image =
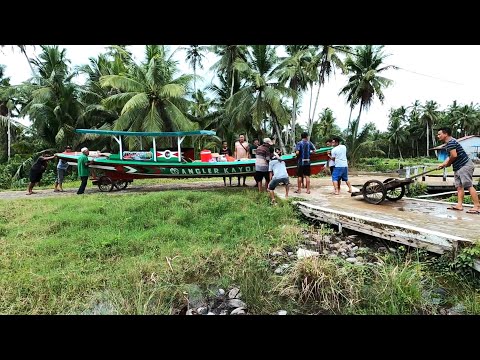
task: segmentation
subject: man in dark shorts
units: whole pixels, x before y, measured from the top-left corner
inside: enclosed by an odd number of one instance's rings
[[[29,176],[30,180],[26,195],[34,194],[33,189],[34,186],[41,181],[42,176],[46,169],[48,164],[48,161],[54,159],[55,155],[51,156],[47,153],[42,154],[31,167]]]
[[[275,151],[269,164],[269,170],[271,179],[267,189],[270,194],[271,200],[271,205],[276,205],[275,197],[274,192],[275,188],[281,183],[285,184],[285,198],[288,198],[289,186],[289,178],[285,163],[281,158],[281,151]]]
[[[297,156],[298,161],[297,174],[297,189],[294,193],[301,193],[302,180],[305,176],[306,184],[306,193],[310,195],[310,176],[311,172],[310,167],[310,154],[315,151],[315,146],[308,139],[308,133],[304,131],[301,135],[301,140],[296,145],[295,151]]]
[[[57,178],[56,178],[54,191],[57,192],[63,192],[63,182],[69,165],[67,160],[60,159],[58,162],[57,167]],[[64,153],[72,152],[72,148],[70,146],[66,146]]]
[[[231,149],[228,148],[228,142],[226,141],[222,141],[222,147],[219,152],[220,155],[230,156],[230,157],[232,156],[232,152]],[[232,185],[232,176],[229,176],[229,181],[231,187]],[[224,175],[223,179],[224,183],[224,186],[226,186],[226,178]]]
[[[264,178],[266,183],[265,190],[267,190],[270,181],[269,166],[269,161],[271,157],[270,148],[274,143],[270,138],[263,139],[263,144],[259,146],[256,150],[256,158],[255,167],[256,171],[254,176],[259,192],[262,192],[262,181]]]
[[[456,139],[451,136],[451,129],[447,127],[438,129],[437,138],[446,144],[446,150],[449,156],[443,163],[438,166],[438,169],[442,169],[451,165],[452,165],[454,172],[455,185],[457,189],[457,198],[458,198],[456,206],[451,206],[446,209],[452,210],[463,211],[464,189],[468,189],[474,205],[472,209],[470,209],[465,213],[474,214],[480,214],[480,205],[478,195],[473,183],[474,164],[471,159],[469,159],[462,146],[458,143]]]

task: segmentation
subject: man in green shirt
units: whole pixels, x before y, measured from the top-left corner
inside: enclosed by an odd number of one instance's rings
[[[81,149],[82,154],[78,159],[77,166],[78,164],[78,174],[81,180],[81,184],[77,192],[77,194],[83,194],[85,190],[88,181],[89,173],[88,165],[90,165],[90,161],[88,159],[89,152],[88,148],[85,147]]]

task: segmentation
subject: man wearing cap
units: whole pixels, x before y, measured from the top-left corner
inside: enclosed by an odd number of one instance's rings
[[[57,192],[63,192],[63,185],[64,177],[67,171],[67,169],[69,165],[67,160],[61,159],[58,161],[57,168],[57,177],[55,183],[55,187],[54,191]],[[70,146],[66,146],[64,153],[71,152],[72,150]]]
[[[88,165],[92,164],[91,163],[88,159],[89,152],[88,148],[85,147],[81,149],[82,154],[78,159],[77,166],[78,164],[78,176],[79,176],[81,180],[81,184],[77,192],[77,194],[83,194],[85,190],[88,181],[89,173]]]
[[[274,190],[278,184],[283,183],[285,184],[285,198],[288,198],[289,186],[289,178],[285,163],[281,158],[281,152],[279,151],[273,154],[272,159],[269,164],[269,170],[271,179],[268,185],[267,189],[270,195],[272,205],[275,205],[277,203],[275,201]]]
[[[256,150],[255,167],[256,171],[254,177],[258,187],[260,193],[262,190],[262,179],[265,179],[266,183],[265,189],[267,190],[270,179],[269,170],[269,161],[271,157],[270,146],[274,144],[270,138],[264,138],[262,145],[258,146]]]

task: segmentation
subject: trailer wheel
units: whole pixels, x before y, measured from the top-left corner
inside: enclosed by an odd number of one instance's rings
[[[114,182],[114,186],[119,190],[123,190],[123,189],[127,188],[128,184],[128,182],[123,180],[119,180]]]
[[[405,186],[406,185],[400,185],[402,186],[393,189],[387,190],[386,194],[386,198],[391,201],[395,201],[399,200],[404,196],[406,191]]]
[[[114,185],[112,179],[106,176],[103,176],[99,178],[98,183],[99,190],[102,192],[108,192],[112,191]]]
[[[368,180],[364,185],[362,191],[364,199],[369,203],[374,204],[378,204],[382,202],[386,197],[387,192],[385,187],[383,183],[377,180]]]

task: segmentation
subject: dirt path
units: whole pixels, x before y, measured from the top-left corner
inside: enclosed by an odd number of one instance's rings
[[[111,192],[104,193],[100,192],[97,186],[88,185],[84,195],[92,194],[121,195],[133,193],[153,192],[171,190],[206,190],[218,188],[224,188],[223,180],[221,179],[213,179],[210,181],[203,181],[183,183],[181,180],[167,184],[141,185],[137,185],[134,183],[128,186],[127,189],[120,191],[114,190]],[[43,190],[39,189],[34,189],[34,194],[30,195],[26,195],[26,190],[10,191],[4,191],[0,192],[0,200],[34,199],[53,197],[77,196],[77,188],[64,189],[66,190],[63,192],[54,192],[53,189],[47,189]],[[254,183],[249,185],[247,188],[253,188],[255,184]],[[231,189],[242,189],[243,187],[240,188],[232,186]]]
[[[171,190],[181,189],[188,190],[204,190],[220,188],[224,188],[223,182],[223,178],[211,178],[210,180],[190,181],[186,182],[180,180],[165,184],[138,185],[134,182],[129,185],[127,189],[120,191],[114,190],[108,193],[104,193],[100,192],[97,186],[92,186],[90,181],[84,194],[94,194],[121,195],[125,194]],[[0,192],[0,200],[33,199],[51,197],[62,197],[76,195],[77,188],[66,189],[64,192],[55,192],[51,189],[39,190],[41,189],[34,189],[35,194],[28,196],[26,195],[26,190]],[[396,174],[382,174],[372,173],[370,174],[357,174],[349,175],[349,179],[352,184],[358,191],[367,180],[376,179],[382,181],[390,177],[396,177]],[[330,176],[320,178],[311,178],[311,185],[312,191],[321,187],[327,186],[333,189]],[[448,178],[446,183],[440,178],[427,177],[427,182],[433,184],[453,185],[453,178]],[[252,177],[247,177],[247,189],[255,190],[255,183]],[[296,188],[297,178],[291,178],[291,195],[299,196],[293,192]],[[275,191],[280,195],[283,191],[283,185]],[[244,189],[243,187],[231,186],[233,187],[226,186],[230,189]],[[236,183],[235,177],[232,183]],[[346,192],[346,185],[343,190]]]

